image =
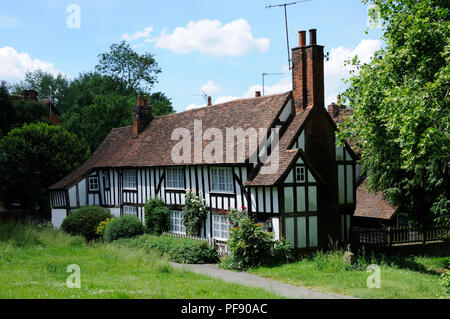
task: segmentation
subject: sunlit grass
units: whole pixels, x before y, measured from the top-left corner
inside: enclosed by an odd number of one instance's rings
[[[276,267],[263,267],[250,270],[251,273],[278,280],[295,285],[299,285],[322,291],[333,292],[363,298],[438,298],[442,297],[442,289],[439,283],[439,274],[435,271],[438,266],[448,265],[449,257],[406,257],[390,258],[385,256],[381,258],[359,258],[359,266],[351,267],[343,262],[343,251],[334,251],[327,253],[319,252],[310,257],[302,259],[296,262]],[[367,272],[367,266],[372,263],[380,265],[381,275],[380,288],[368,288],[367,279],[372,273]]]
[[[99,243],[87,244],[82,237],[74,237],[59,231],[27,225],[1,225],[0,230],[0,298],[192,298],[278,298],[278,296],[264,290],[223,282],[219,280],[172,268],[166,259],[138,248],[127,248]],[[71,264],[77,264],[81,271],[81,288],[67,288],[66,283],[69,274],[66,267]]]

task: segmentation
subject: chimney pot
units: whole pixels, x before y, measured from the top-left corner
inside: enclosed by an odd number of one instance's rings
[[[310,45],[316,45],[316,34],[317,30],[315,29],[310,29],[309,32]]]
[[[211,96],[208,96],[208,104],[206,105],[211,106],[212,105],[212,101]]]
[[[255,97],[260,97],[261,96],[261,92],[259,91],[255,91]]]
[[[141,95],[138,95],[137,99],[137,103],[136,106],[143,106],[143,99]]]
[[[299,36],[299,46],[302,47],[306,45],[306,31],[300,31],[298,32]]]

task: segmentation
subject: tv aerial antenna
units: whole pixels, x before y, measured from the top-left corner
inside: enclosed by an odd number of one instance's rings
[[[288,66],[290,71],[292,69],[291,65],[291,61],[289,44],[288,31],[287,12],[287,6],[294,5],[298,3],[312,1],[310,0],[302,0],[300,1],[290,2],[288,3],[284,3],[276,5],[268,5],[264,8],[268,9],[278,7],[283,7],[284,9],[285,24],[286,40],[287,47],[288,61]]]
[[[264,82],[265,76],[272,75],[280,75],[285,73],[269,73],[263,72],[262,75],[262,94],[264,97],[265,93],[265,80]]]
[[[201,93],[203,94],[191,94],[191,96],[201,96],[205,102],[205,105],[208,99],[208,94],[203,90],[201,90]]]

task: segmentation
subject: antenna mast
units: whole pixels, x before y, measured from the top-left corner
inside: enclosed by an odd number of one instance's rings
[[[298,1],[287,3],[285,3],[277,5],[269,5],[264,8],[268,9],[276,7],[284,7],[285,24],[286,38],[287,49],[288,59],[288,66],[290,71],[292,69],[291,65],[291,61],[289,44],[288,31],[287,12],[287,6],[292,5],[294,5],[298,3],[312,1],[310,0],[300,0],[302,1]]]
[[[265,90],[265,84],[264,80],[265,76],[270,75],[280,75],[285,73],[267,73],[263,72],[262,75],[262,94],[264,97],[265,93],[264,94]]]

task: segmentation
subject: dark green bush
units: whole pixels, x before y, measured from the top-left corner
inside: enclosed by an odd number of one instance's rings
[[[104,233],[104,238],[106,242],[110,242],[116,240],[120,238],[128,238],[133,237],[144,234],[144,226],[140,220],[136,217],[127,215],[119,218],[113,219],[107,226]]]
[[[167,256],[172,261],[180,263],[195,263],[199,264],[204,263],[217,263],[219,260],[218,255],[214,248],[210,247],[206,241],[197,240],[185,238],[178,238],[162,235],[163,236],[147,235],[126,239],[120,239],[115,243],[129,247],[140,247],[152,251],[156,251],[161,254]]]
[[[158,198],[155,198],[148,200],[145,206],[145,225],[147,233],[152,233],[161,234],[161,233],[169,230],[169,224],[170,220],[169,211],[162,200]]]
[[[63,230],[72,235],[80,235],[84,236],[88,240],[92,240],[100,237],[96,234],[97,228],[100,222],[112,217],[108,209],[103,208],[98,206],[84,206],[75,211],[71,212],[64,220],[61,226]]]

